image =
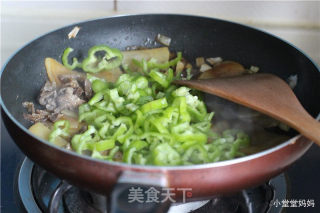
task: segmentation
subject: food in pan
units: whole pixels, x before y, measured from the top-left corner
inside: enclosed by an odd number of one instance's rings
[[[32,102],[22,103],[29,110],[24,115],[26,119],[34,123],[29,129],[32,133],[54,144],[94,158],[112,161],[119,161],[132,164],[170,166],[177,165],[187,165],[207,163],[232,159],[259,151],[267,146],[255,146],[245,129],[236,126],[232,127],[222,119],[215,123],[213,121],[215,107],[208,109],[203,99],[205,95],[186,87],[178,87],[171,82],[176,79],[227,77],[257,72],[257,67],[247,70],[240,64],[232,61],[224,61],[219,57],[205,59],[201,57],[196,59],[196,69],[192,69],[192,65],[183,58],[181,52],[174,54],[170,53],[167,47],[120,52],[122,51],[103,45],[91,47],[86,58],[80,62],[76,57],[72,57],[72,63],[68,62],[73,51],[72,47],[64,50],[62,57],[62,64],[51,58],[46,58],[45,62],[48,78],[39,95],[39,103],[45,109],[36,109]],[[213,106],[220,101],[214,101]],[[76,69],[81,71],[71,71]]]

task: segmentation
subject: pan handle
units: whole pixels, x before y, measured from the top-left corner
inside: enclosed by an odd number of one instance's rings
[[[167,187],[168,183],[165,174],[161,173],[147,173],[131,171],[124,171],[120,176],[116,185],[115,185],[111,194],[111,213],[128,213],[126,212],[135,213],[162,213],[167,212],[170,206],[170,202],[167,198],[167,201],[162,193],[162,189]]]

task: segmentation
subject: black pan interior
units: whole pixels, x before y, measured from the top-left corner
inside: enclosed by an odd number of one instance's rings
[[[293,74],[298,74],[298,83],[294,91],[303,105],[313,116],[317,115],[320,109],[320,72],[311,60],[302,53],[286,42],[257,30],[241,25],[220,20],[201,17],[177,15],[135,15],[129,16],[115,17],[91,21],[65,27],[38,38],[27,45],[14,56],[4,68],[1,79],[1,96],[4,104],[16,120],[27,127],[31,124],[22,119],[24,110],[21,103],[25,101],[35,101],[40,89],[47,78],[44,65],[44,58],[51,57],[60,60],[63,50],[69,46],[75,49],[74,55],[82,59],[85,55],[89,47],[99,44],[104,44],[124,50],[128,46],[137,45],[158,46],[145,41],[149,38],[153,40],[158,33],[171,37],[172,41],[170,49],[174,51],[183,51],[183,56],[191,61],[200,56],[209,57],[220,56],[224,59],[238,61],[246,67],[253,65],[260,67],[261,72],[269,72],[277,75],[284,79]],[[68,39],[67,34],[77,25],[82,28],[75,39]]]

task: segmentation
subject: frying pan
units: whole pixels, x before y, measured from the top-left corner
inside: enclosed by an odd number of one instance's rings
[[[298,83],[294,91],[300,101],[307,111],[314,117],[318,115],[320,107],[320,77],[319,68],[304,54],[293,46],[278,38],[266,33],[250,27],[222,20],[196,16],[159,14],[122,16],[106,18],[84,22],[68,26],[49,33],[34,40],[19,50],[7,63],[2,70],[1,79],[1,99],[2,115],[7,129],[17,145],[29,158],[47,170],[74,185],[99,193],[109,195],[114,188],[113,195],[118,197],[121,192],[119,186],[126,187],[128,183],[173,188],[174,199],[181,200],[186,197],[182,189],[192,190],[192,199],[201,199],[214,195],[231,193],[260,184],[279,174],[306,152],[313,142],[302,136],[298,135],[270,149],[248,156],[226,161],[199,165],[166,167],[152,166],[130,165],[123,163],[103,161],[80,155],[52,145],[46,141],[32,135],[27,128],[31,124],[24,120],[22,102],[32,100],[36,102],[37,96],[47,77],[44,66],[45,56],[59,59],[64,49],[69,46],[74,48],[81,59],[92,45],[104,44],[124,50],[128,46],[136,45],[157,46],[152,43],[145,42],[147,38],[153,39],[159,33],[172,38],[171,51],[182,51],[185,58],[192,60],[199,56],[209,57],[217,56],[239,62],[246,67],[254,64],[260,67],[261,72],[269,72],[275,74],[284,79],[292,75],[298,75]],[[68,39],[67,35],[74,27],[78,25],[81,29],[75,39]]]

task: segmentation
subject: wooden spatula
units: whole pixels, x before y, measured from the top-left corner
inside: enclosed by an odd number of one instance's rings
[[[320,123],[308,114],[308,113],[303,107],[287,83],[275,75],[262,73],[262,74],[245,75],[236,77],[199,80],[178,80],[174,81],[175,84],[187,86],[207,93],[213,94],[231,101],[253,109],[270,116],[288,125],[296,130],[309,139],[320,145]]]

